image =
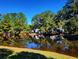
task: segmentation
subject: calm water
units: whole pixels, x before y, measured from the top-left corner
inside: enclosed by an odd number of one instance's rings
[[[40,44],[39,44],[32,42],[28,42],[27,44],[27,48],[40,48]]]

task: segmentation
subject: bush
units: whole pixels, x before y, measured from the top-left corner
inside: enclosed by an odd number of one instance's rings
[[[14,55],[10,56],[9,55],[9,59],[49,59],[47,58],[43,55],[41,55],[37,53],[25,52],[20,52],[22,53],[18,53]]]
[[[52,58],[48,58],[43,55],[37,53],[27,52],[23,52],[17,53],[13,55],[11,54],[14,52],[8,49],[2,49],[4,48],[0,49],[0,59],[54,59]]]
[[[0,59],[7,59],[7,57],[13,53],[13,51],[6,49],[0,49]]]

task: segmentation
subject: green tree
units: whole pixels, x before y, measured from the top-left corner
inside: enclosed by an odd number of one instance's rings
[[[66,4],[61,11],[61,10],[57,13],[57,15],[55,16],[55,20],[56,20],[57,27],[59,23],[60,25],[63,25],[64,28],[66,32],[68,32],[68,33],[73,32],[72,34],[74,34],[74,32],[78,32],[77,28],[78,29],[78,0],[68,0]],[[63,24],[60,24],[62,22]],[[72,29],[75,29],[75,30],[72,30]],[[62,21],[60,22],[60,21]],[[63,21],[65,21],[63,22]],[[71,29],[71,28],[73,28]],[[73,31],[75,31],[73,32]],[[70,29],[69,29],[70,28]]]
[[[47,11],[43,12],[39,14],[37,14],[37,15],[33,17],[32,21],[33,25],[33,28],[38,28],[39,29],[41,33],[50,33],[48,34],[52,33],[50,31],[51,29],[56,27],[55,21],[54,20],[55,14],[50,11]],[[49,43],[49,41],[50,41],[48,37],[44,38],[46,39],[39,39],[38,42],[39,40],[41,45],[43,40],[46,41],[42,43],[45,43],[47,48],[47,43]]]
[[[29,36],[27,35],[27,33],[29,30],[28,30],[29,29],[29,26],[28,27],[26,22],[26,18],[25,15],[23,13],[8,13],[2,16],[1,20],[0,20],[0,44],[2,44],[2,45],[15,45],[15,46],[17,45],[17,46],[20,46],[21,45],[21,43],[24,44],[24,42],[23,41],[26,41],[22,39],[28,39]],[[22,37],[22,35],[26,35]],[[19,34],[22,34],[22,35]],[[27,36],[25,37],[25,36]]]
[[[69,32],[67,33],[74,34],[79,34],[77,33],[78,31],[78,22],[74,17],[72,18],[68,21],[65,23],[65,30]]]
[[[34,24],[35,28],[37,28],[44,32],[48,32],[48,29],[52,27],[55,27],[55,21],[53,19],[55,15],[55,14],[50,11],[46,11],[33,17],[32,22]]]

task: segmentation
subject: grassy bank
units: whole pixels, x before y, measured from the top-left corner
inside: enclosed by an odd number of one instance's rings
[[[50,57],[58,59],[77,59],[77,58],[70,56],[65,55],[53,52],[46,51],[36,50],[24,48],[20,48],[10,47],[4,46],[0,46],[0,48],[10,49],[11,50],[15,52],[13,53],[19,52],[26,51],[24,52],[29,52],[38,53],[43,55],[47,57]]]

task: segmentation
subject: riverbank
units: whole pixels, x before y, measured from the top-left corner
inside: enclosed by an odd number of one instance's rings
[[[62,54],[61,54],[54,52],[44,51],[40,50],[36,50],[24,48],[19,48],[13,47],[1,46],[0,47],[1,48],[9,49],[14,51],[14,53],[23,51],[30,52],[38,53],[46,56],[46,57],[50,57],[58,59],[77,59],[77,58],[70,56]]]

